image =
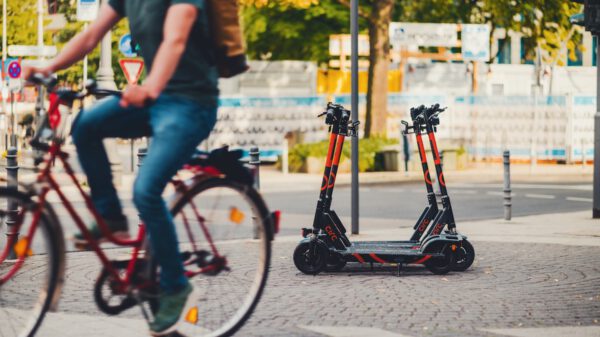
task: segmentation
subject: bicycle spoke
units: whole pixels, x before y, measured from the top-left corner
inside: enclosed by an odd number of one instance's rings
[[[225,333],[237,329],[252,311],[260,295],[266,276],[270,254],[270,246],[265,229],[265,215],[258,212],[261,207],[254,202],[260,202],[247,195],[245,188],[222,180],[214,184],[200,190],[174,213],[174,217],[181,243],[196,240],[195,245],[204,259],[210,265],[211,261],[220,261],[212,255],[211,244],[215,245],[218,256],[225,259],[227,269],[219,269],[213,273],[200,274],[191,279],[192,285],[202,293],[201,300],[197,303],[198,315],[196,324],[186,324],[180,331],[183,335],[196,337],[220,336]],[[193,233],[188,234],[183,221],[187,221]],[[194,246],[190,244],[181,245],[182,252]],[[197,268],[194,264],[186,266],[186,270]]]
[[[30,207],[20,199],[0,188],[0,222],[4,223],[4,230],[0,235],[0,250],[12,253],[0,265],[0,278],[7,281],[0,286],[0,323],[0,336],[15,336],[28,335],[36,330],[50,304],[51,296],[58,281],[57,266],[59,257],[57,246],[50,231],[46,216],[42,216],[39,221],[35,223],[35,207]],[[18,239],[8,240],[7,231],[12,235],[18,235]],[[8,249],[10,244],[14,245],[12,249]]]

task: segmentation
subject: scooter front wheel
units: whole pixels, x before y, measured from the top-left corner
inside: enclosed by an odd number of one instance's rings
[[[474,261],[475,257],[475,252],[474,248],[470,242],[465,239],[461,243],[456,252],[456,258],[455,265],[453,269],[455,271],[465,271],[471,266]]]
[[[298,270],[305,274],[312,275],[316,275],[325,269],[329,255],[329,250],[325,244],[319,240],[308,242],[303,242],[298,245],[295,250],[293,256],[294,263]]]

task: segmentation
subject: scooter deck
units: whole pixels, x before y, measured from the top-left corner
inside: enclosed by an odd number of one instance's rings
[[[364,248],[372,249],[378,247],[383,247],[404,248],[409,247],[420,246],[420,241],[414,240],[406,240],[402,241],[364,241],[352,242],[352,246],[359,249]]]
[[[384,255],[419,256],[424,254],[420,250],[420,245],[418,245],[418,241],[414,246],[407,246],[406,244],[390,242],[354,242],[351,246],[347,248],[347,254],[354,254],[367,255],[371,254]]]

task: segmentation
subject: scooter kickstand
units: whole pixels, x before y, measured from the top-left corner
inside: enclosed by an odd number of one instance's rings
[[[402,263],[398,263],[397,266],[397,277],[400,277],[400,275],[402,268]]]

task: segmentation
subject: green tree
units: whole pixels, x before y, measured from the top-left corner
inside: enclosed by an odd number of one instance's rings
[[[441,23],[489,23],[493,31],[500,28],[522,33],[528,38],[523,40],[526,57],[533,58],[539,45],[550,53],[555,54],[560,47],[558,42],[567,36],[570,29],[569,16],[579,12],[582,6],[571,1],[555,0],[485,0],[481,1],[461,0],[422,0],[417,2],[404,2],[404,11],[398,19],[405,21]],[[490,63],[494,62],[499,54],[491,55]],[[575,43],[570,43],[569,48],[576,48]],[[503,45],[499,45],[499,51],[502,50]],[[502,42],[506,43],[507,39]]]
[[[247,41],[250,56],[257,58],[284,59],[308,59],[322,62],[328,59],[328,37],[332,34],[347,33],[349,29],[349,0],[242,0],[241,2],[245,7],[243,13]],[[389,63],[389,26],[394,8],[398,6],[394,0],[362,0],[360,8],[361,26],[368,29],[370,40],[370,47],[365,138],[374,135],[385,135],[387,110],[387,75]]]
[[[287,60],[291,59],[316,61],[323,64],[329,60],[329,35],[349,32],[349,18],[348,11],[335,0],[321,0],[319,4],[306,7],[289,5],[273,2],[261,4],[247,3],[243,9],[242,14],[245,38],[248,48],[248,53],[251,58],[256,59]]]
[[[17,44],[26,45],[33,45],[37,44],[37,0],[7,0],[7,42],[8,46]],[[76,9],[70,0],[57,0],[55,9],[57,13],[64,14],[67,20],[67,24],[65,28],[59,32],[45,32],[44,37],[44,43],[47,45],[56,45],[59,50],[76,34],[83,29],[84,23],[76,21]],[[115,79],[118,85],[122,86],[126,82],[118,63],[118,59],[121,55],[116,47],[121,36],[128,31],[128,25],[126,20],[121,20],[118,25],[114,28],[112,37],[113,43],[113,69],[115,73]],[[79,84],[83,76],[83,62],[79,62],[67,70],[61,71],[58,75],[60,80],[67,84]],[[88,56],[88,74],[89,78],[94,78],[97,70],[99,58],[99,48],[97,48]],[[45,25],[50,21],[46,20]]]

